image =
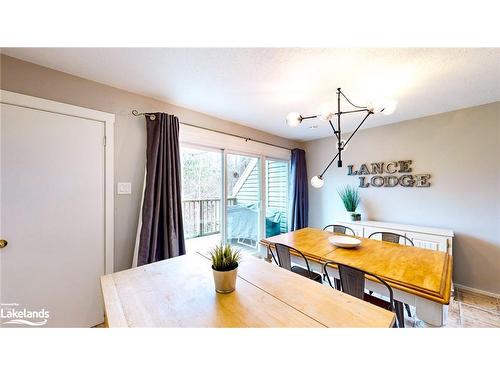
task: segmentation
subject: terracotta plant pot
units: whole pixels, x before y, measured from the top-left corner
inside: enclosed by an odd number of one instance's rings
[[[228,271],[216,271],[212,266],[215,288],[216,292],[224,294],[229,293],[234,291],[236,286],[237,273],[238,267],[232,270]]]

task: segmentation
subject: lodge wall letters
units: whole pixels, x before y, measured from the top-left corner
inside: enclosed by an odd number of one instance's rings
[[[399,160],[399,161],[364,163],[357,169],[355,169],[354,165],[347,165],[348,170],[347,174],[351,176],[359,176],[359,188],[367,188],[371,186],[376,187],[393,187],[397,186],[408,187],[430,187],[430,174],[412,174],[412,160]]]

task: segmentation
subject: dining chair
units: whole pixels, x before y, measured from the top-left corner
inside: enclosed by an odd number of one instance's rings
[[[349,227],[341,225],[332,224],[324,227],[323,230],[327,230],[331,227],[333,230],[331,231],[335,233],[350,234],[345,232],[349,231],[351,232],[354,237],[355,233],[353,229]],[[341,282],[337,279],[334,280],[336,287],[339,288],[340,283]],[[323,282],[326,278],[326,275],[323,275]]]
[[[397,321],[397,325],[395,321],[394,327],[404,328],[404,314],[402,304],[401,304],[394,300],[392,288],[381,278],[373,274],[357,268],[333,261],[328,261],[323,266],[323,272],[326,276],[331,287],[335,289],[339,289],[333,286],[328,271],[329,265],[335,265],[338,270],[340,279],[340,291],[385,309],[396,313]],[[387,288],[389,296],[389,301],[377,297],[365,292],[366,277],[367,275],[377,280]]]
[[[381,240],[384,241],[399,244],[401,239],[403,239],[406,241],[405,244],[411,244],[411,246],[415,246],[414,245],[413,241],[409,238],[407,236],[395,233],[389,232],[375,232],[371,234],[370,234],[368,238],[370,239],[375,235],[381,235]],[[407,303],[404,303],[404,306],[407,312],[409,317],[412,317],[410,307]]]
[[[345,232],[347,231],[350,231],[354,237],[355,235],[355,234],[354,230],[349,227],[341,225],[338,225],[332,224],[324,227],[323,230],[326,230],[331,227],[333,228],[332,232],[346,234],[350,234]]]
[[[375,232],[370,234],[368,238],[370,239],[375,235],[381,235],[381,240],[383,241],[400,244],[400,239],[404,239],[406,241],[412,245],[410,246],[414,246],[414,245],[413,241],[409,238],[407,236],[395,233],[389,232]]]
[[[274,260],[279,267],[283,268],[318,282],[322,284],[322,275],[319,274],[311,270],[307,259],[302,252],[294,248],[287,245],[278,243],[269,244],[268,248]],[[296,253],[302,257],[305,262],[307,269],[296,265],[292,265],[291,260],[291,252]],[[276,257],[272,250],[273,245],[276,251]]]

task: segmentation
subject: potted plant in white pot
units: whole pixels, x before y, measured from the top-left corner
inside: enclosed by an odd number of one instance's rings
[[[355,212],[360,202],[360,198],[359,194],[358,189],[349,185],[346,185],[337,190],[347,212],[347,220],[352,221],[361,221],[361,215]]]
[[[235,290],[238,266],[241,259],[241,255],[239,251],[232,248],[228,243],[227,245],[217,245],[214,250],[210,253],[211,257],[213,274],[216,292],[221,293],[229,293]]]

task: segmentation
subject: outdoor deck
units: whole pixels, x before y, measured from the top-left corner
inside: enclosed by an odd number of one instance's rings
[[[216,234],[201,237],[197,237],[188,239],[186,239],[186,253],[202,252],[206,252],[212,250],[216,245],[220,244],[221,240],[220,232]]]
[[[217,245],[221,243],[221,238],[220,233],[216,234],[200,237],[186,239],[186,251],[189,255],[191,253],[198,252],[205,253],[210,251]],[[259,251],[258,245],[255,247],[246,245],[242,242],[232,241],[231,244],[247,254],[253,255],[257,255]]]
[[[186,249],[187,253],[200,252],[206,253],[222,242],[221,233],[221,201],[218,197],[209,199],[191,199],[182,201],[183,205],[184,232],[186,241]],[[234,247],[239,249],[247,254],[253,254],[257,255],[259,251],[257,230],[258,210],[256,207],[249,208],[248,203],[244,203],[240,206],[234,196],[227,199],[227,207],[232,209],[228,215],[227,234],[231,239],[227,241]],[[270,213],[270,217],[266,219],[266,235],[269,236],[269,232],[276,234],[286,231],[286,220],[283,211],[277,222],[275,218],[276,214],[276,208],[269,208]]]

